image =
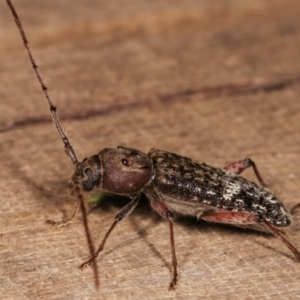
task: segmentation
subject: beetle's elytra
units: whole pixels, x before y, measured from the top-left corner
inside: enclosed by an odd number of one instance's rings
[[[75,171],[69,183],[71,194],[76,195],[78,199],[74,212],[68,221],[62,222],[47,221],[58,226],[66,225],[75,217],[77,209],[80,205],[91,258],[79,267],[83,268],[92,264],[94,269],[96,286],[99,286],[96,258],[103,249],[107,239],[117,223],[129,215],[138,204],[141,194],[145,194],[149,200],[152,207],[157,213],[168,220],[170,233],[170,240],[173,270],[170,290],[176,286],[178,276],[173,227],[173,213],[192,216],[211,222],[217,222],[266,231],[280,238],[293,253],[297,261],[300,261],[300,253],[282,234],[281,229],[291,225],[291,216],[280,201],[266,188],[254,162],[248,158],[229,165],[222,169],[162,150],[152,149],[146,154],[136,149],[121,147],[104,148],[97,154],[78,163],[75,152],[61,126],[56,111],[33,56],[19,18],[10,0],[6,0],[16,22],[34,70],[50,109],[53,121],[64,144],[65,151],[75,166]],[[82,191],[92,191],[95,187],[105,192],[128,196],[132,201],[120,210],[105,235],[96,252],[88,230],[87,220]],[[260,184],[254,183],[239,176],[247,167],[252,167]]]

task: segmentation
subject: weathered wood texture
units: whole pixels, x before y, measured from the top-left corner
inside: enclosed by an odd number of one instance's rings
[[[28,1],[14,0],[55,103],[58,107],[63,124],[80,158],[96,154],[102,147],[121,144],[147,151],[154,147],[177,153],[221,167],[230,162],[247,157],[254,159],[270,189],[290,208],[300,200],[299,184],[300,180],[299,158],[300,144],[300,0],[208,1],[95,1]],[[101,288],[97,295],[94,290],[92,270],[79,271],[76,267],[89,256],[80,219],[65,228],[55,229],[44,224],[46,219],[61,219],[71,212],[75,201],[68,193],[67,183],[73,171],[72,163],[64,154],[61,141],[50,119],[48,110],[30,66],[16,27],[5,2],[1,0],[0,7],[0,113],[1,201],[0,224],[0,289],[1,299],[255,299],[300,299],[300,264],[295,263],[291,254],[281,242],[274,237],[180,218],[175,224],[176,244],[179,267],[179,283],[175,292],[167,292],[170,275],[170,254],[167,222],[156,217],[145,199],[132,215],[117,227],[100,258]],[[88,215],[94,241],[98,243],[120,208],[127,201],[109,197]],[[300,249],[300,212],[286,234]],[[247,170],[245,177],[254,179],[252,172]]]

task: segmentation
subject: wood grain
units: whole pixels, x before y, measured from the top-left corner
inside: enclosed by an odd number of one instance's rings
[[[167,150],[221,167],[232,161],[250,157],[256,162],[268,186],[288,208],[299,202],[300,99],[300,6],[298,0],[255,1],[140,1],[33,1],[15,0],[15,4],[62,120],[79,158],[93,155],[105,146],[126,145],[147,151],[152,147]],[[47,107],[31,69],[18,32],[4,0],[0,4],[0,94],[1,178],[0,291],[2,299],[258,299],[300,299],[300,265],[295,263],[291,254],[278,239],[263,234],[179,218],[175,225],[175,238],[179,267],[179,283],[175,292],[168,292],[167,287],[171,276],[170,255],[167,222],[154,215],[145,198],[132,215],[117,227],[99,260],[101,287],[98,294],[94,291],[92,270],[81,271],[76,268],[89,256],[80,219],[65,228],[55,229],[44,224],[46,219],[60,220],[72,211],[74,200],[69,194],[67,184],[74,168],[64,153],[62,144],[52,124]],[[94,241],[97,245],[118,211],[128,200],[107,196],[98,208],[91,211],[89,219]],[[300,212],[286,233],[290,240],[300,249]],[[247,171],[244,176],[254,180],[253,172]]]

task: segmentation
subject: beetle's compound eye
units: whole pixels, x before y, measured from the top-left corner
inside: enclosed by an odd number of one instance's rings
[[[122,163],[124,166],[128,166],[128,160],[126,159],[122,159]]]
[[[84,170],[85,175],[87,176],[87,180],[86,180],[82,182],[84,190],[87,191],[91,191],[93,188],[93,177],[92,170],[89,168],[88,168]]]

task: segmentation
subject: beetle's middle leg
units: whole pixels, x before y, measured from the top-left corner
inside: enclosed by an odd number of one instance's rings
[[[168,219],[169,223],[170,240],[172,259],[172,264],[173,270],[172,275],[172,279],[169,286],[169,290],[174,289],[177,282],[178,275],[177,266],[177,261],[175,249],[174,235],[173,226],[173,214],[166,205],[162,202],[158,200],[156,200],[150,199],[150,203],[152,207],[157,213],[163,217]]]
[[[263,219],[259,219],[255,214],[239,212],[213,212],[206,215],[201,216],[201,218],[207,221],[212,222],[227,224],[238,225],[245,225],[258,224],[267,227],[268,231],[280,239],[290,250],[294,255],[297,261],[300,262],[300,252],[284,237],[282,233],[269,222]]]
[[[123,219],[125,218],[134,210],[138,203],[140,199],[140,195],[137,195],[133,197],[131,202],[122,208],[120,212],[117,214],[114,221],[106,233],[102,241],[97,250],[94,254],[90,259],[79,266],[81,270],[86,267],[88,267],[92,265],[94,260],[95,260],[103,249],[108,238],[111,233],[116,225]]]
[[[224,169],[231,172],[235,174],[240,174],[246,169],[250,167],[252,167],[257,178],[259,182],[262,186],[266,186],[257,168],[255,163],[249,158],[248,158],[235,162],[231,163],[228,165],[224,167]]]

